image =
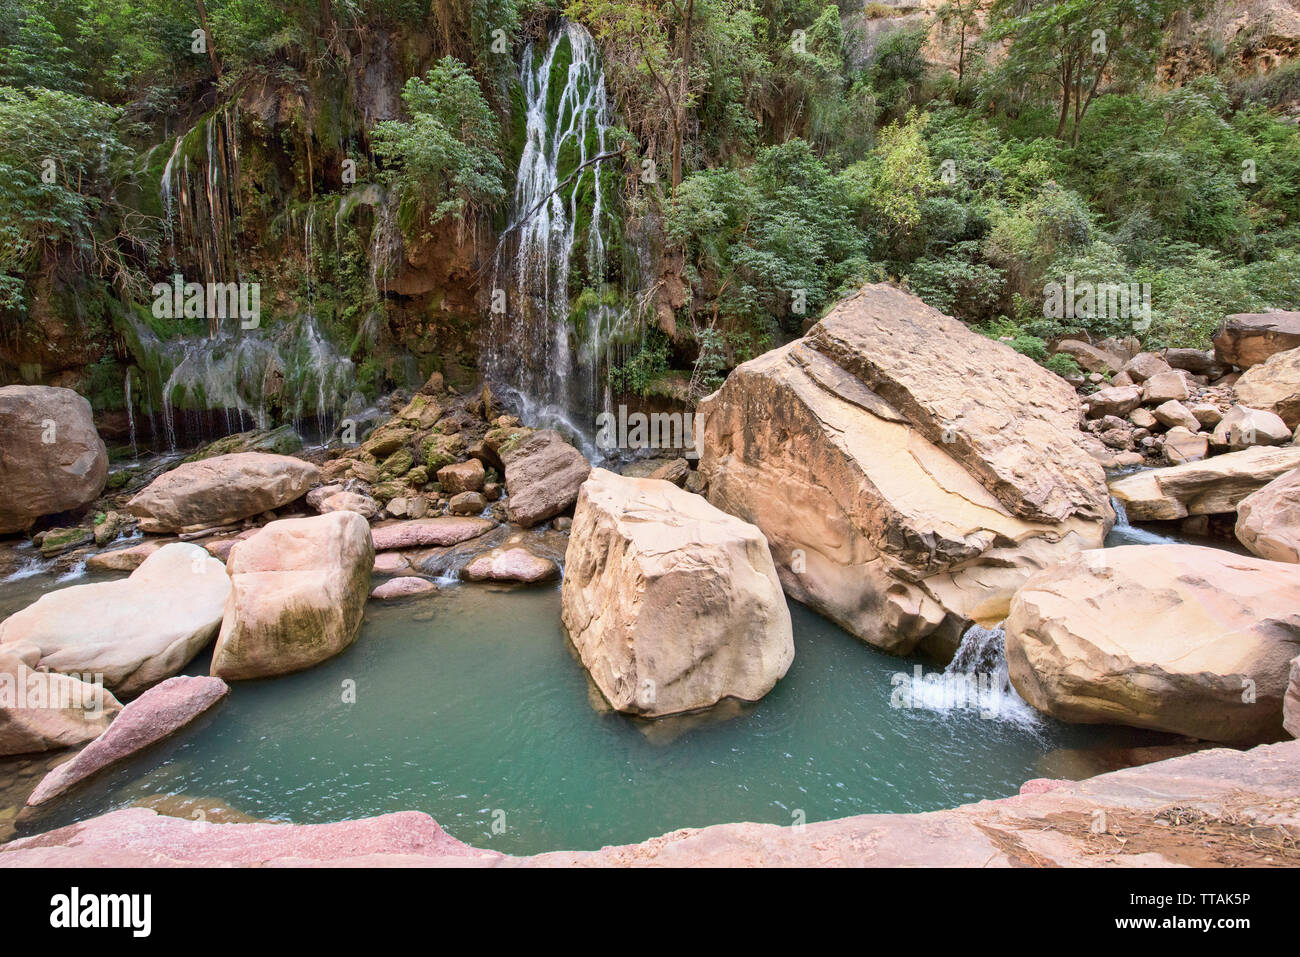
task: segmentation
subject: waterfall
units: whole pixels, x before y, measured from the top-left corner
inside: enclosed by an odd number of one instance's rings
[[[516,390],[528,416],[541,424],[559,425],[581,435],[594,431],[594,413],[603,402],[602,380],[610,344],[626,311],[609,305],[606,231],[616,227],[606,192],[613,188],[601,157],[609,151],[609,135],[613,122],[603,73],[593,38],[582,26],[567,21],[555,30],[543,55],[532,42],[523,51],[520,78],[526,111],[524,143],[518,166],[510,214],[509,240],[514,252],[499,250],[491,289],[514,293],[504,312],[492,310],[484,370],[495,383]],[[570,296],[581,279],[584,302],[576,310]]]
[[[1152,545],[1176,543],[1181,540],[1160,534],[1145,529],[1133,527],[1129,522],[1124,504],[1121,500],[1111,497],[1110,501],[1116,515],[1116,523],[1107,537],[1106,545],[1110,547],[1137,544]]]
[[[128,417],[130,443],[133,457],[138,456],[136,427],[132,400],[131,379],[131,371],[129,367],[124,377],[125,404]]]
[[[920,665],[915,666],[913,679],[903,682],[911,695],[911,706],[939,713],[973,715],[981,719],[1008,721],[1035,732],[1041,725],[1039,716],[1020,697],[1010,683],[1005,655],[1005,632],[1003,627],[987,628],[973,624],[966,631],[953,658],[944,671],[925,673]]]

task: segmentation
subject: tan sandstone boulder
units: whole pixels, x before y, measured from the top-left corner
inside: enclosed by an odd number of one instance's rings
[[[794,654],[791,619],[766,542],[759,529],[711,506],[703,499],[662,480],[626,478],[598,468],[582,487],[566,554],[562,596],[563,622],[595,684],[617,710],[653,717],[709,707],[729,697],[753,702],[767,694],[788,669]]]
[[[0,623],[0,649],[11,643],[32,644],[40,649],[40,668],[72,674],[102,673],[104,684],[118,696],[134,695],[181,670],[216,635],[231,586],[224,565],[196,544],[176,542],[164,546],[147,557],[127,579],[77,585],[51,592]]]
[[[586,458],[557,432],[549,429],[532,433],[515,445],[503,447],[501,451],[508,497],[508,513],[512,522],[529,527],[566,512],[576,503],[579,489],[592,469]]]
[[[1102,469],[1086,450],[1077,395],[1064,381],[1028,359],[890,286],[868,286],[833,309],[806,337],[738,366],[719,391],[702,402],[703,446],[699,469],[714,505],[764,530],[786,592],[877,647],[905,655],[920,646],[931,653],[951,655],[970,621],[1000,622],[1014,590],[1032,573],[1084,548],[1098,547],[1113,520]]]
[[[1279,416],[1289,428],[1294,430],[1300,423],[1300,347],[1274,354],[1264,362],[1248,369],[1232,387],[1240,403],[1251,408],[1265,410]]]
[[[1247,369],[1265,362],[1276,353],[1300,347],[1300,312],[1277,311],[1257,314],[1237,314],[1228,316],[1224,326],[1213,339],[1216,356],[1220,362]]]
[[[130,500],[127,507],[131,513],[139,517],[141,530],[148,532],[184,532],[232,523],[285,505],[299,498],[320,481],[320,470],[310,463],[288,456],[249,452],[224,455],[182,465],[160,476]]]
[[[0,645],[0,756],[37,752],[81,745],[103,733],[122,706],[113,695],[100,684],[69,675],[34,670],[41,653],[36,646],[16,643]]]
[[[1194,462],[1131,474],[1110,483],[1111,494],[1123,503],[1129,521],[1154,521],[1182,519],[1190,515],[1226,513],[1234,512],[1243,498],[1266,485],[1282,474],[1300,466],[1300,447],[1255,447]]]
[[[95,427],[89,402],[71,389],[14,385],[0,389],[0,534],[25,531],[41,516],[82,508],[95,500],[103,492],[108,472],[107,450]]]
[[[337,511],[315,517],[274,521],[232,548],[227,566],[232,586],[213,657],[210,674],[227,679],[248,679],[283,674],[309,668],[343,651],[356,639],[370,586],[374,555],[369,525],[363,517],[353,511]]]
[[[1084,553],[1031,577],[1016,594],[1006,626],[1006,653],[1011,683],[1030,705],[1067,722],[1127,724],[1229,743],[1254,743],[1282,736],[1282,704],[1291,659],[1300,651],[1300,568],[1204,547],[1172,544],[1126,546]]]
[[[1284,474],[1243,499],[1238,506],[1235,533],[1239,541],[1255,554],[1270,560],[1300,564],[1300,468]]]

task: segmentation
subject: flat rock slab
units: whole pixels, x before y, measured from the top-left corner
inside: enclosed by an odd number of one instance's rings
[[[174,676],[156,685],[125,706],[105,732],[88,745],[69,761],[57,767],[44,777],[26,803],[34,807],[49,802],[98,772],[131,756],[181,729],[219,702],[230,690],[220,678],[197,676]]]
[[[191,819],[161,816],[146,808],[128,808],[0,846],[0,867],[374,866],[627,867],[877,867],[1188,866],[1211,867],[1300,865],[1300,853],[1279,827],[1300,827],[1294,796],[1300,792],[1300,742],[1292,741],[1247,750],[1213,749],[1110,773],[1035,793],[926,813],[862,815],[793,827],[748,823],[681,829],[643,842],[588,851],[556,851],[525,858],[470,847],[449,836],[425,813],[403,812],[356,821],[315,825],[216,823],[196,827]],[[1172,809],[1194,805],[1200,813],[1189,820]],[[1093,833],[1100,811],[1109,825],[1106,833]]]
[[[1110,493],[1124,505],[1128,518],[1133,521],[1177,520],[1191,515],[1231,513],[1235,511],[1242,500],[1286,472],[1300,466],[1300,447],[1257,447],[1167,468],[1146,470],[1123,477],[1110,484]]]
[[[430,594],[437,591],[438,587],[435,583],[427,579],[411,576],[405,576],[391,579],[377,587],[371,592],[370,597],[376,600],[396,600]]]
[[[315,465],[293,457],[254,452],[218,456],[181,465],[159,477],[129,501],[127,509],[140,518],[140,528],[147,532],[186,532],[230,524],[283,506],[301,497],[320,481],[320,471]]]
[[[132,546],[98,553],[87,558],[86,563],[88,568],[112,571],[133,571],[141,565],[145,559],[169,542],[164,539],[151,539]]]
[[[48,593],[0,624],[0,648],[11,642],[27,642],[40,648],[40,668],[67,674],[102,674],[105,685],[117,695],[131,696],[180,671],[218,632],[231,584],[224,565],[196,544],[179,542],[166,545],[149,556],[128,578],[112,582],[81,584]]]
[[[1226,743],[1249,744],[1276,739],[1282,735],[1282,705],[1290,662],[1300,650],[1300,566],[1236,555],[1217,548],[1170,544],[1125,546],[1086,552],[1032,576],[1016,594],[1006,624],[1006,658],[1012,685],[1030,705],[1063,721],[1130,725]]]
[[[1224,326],[1213,339],[1216,356],[1220,362],[1247,369],[1264,362],[1276,353],[1300,347],[1300,312],[1277,311],[1257,314],[1237,314],[1228,316]]]
[[[442,516],[373,527],[371,532],[375,550],[380,551],[427,547],[443,547],[457,544],[480,536],[497,526],[492,520],[475,517]]]

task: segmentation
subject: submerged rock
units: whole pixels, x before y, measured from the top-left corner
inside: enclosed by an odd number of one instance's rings
[[[766,541],[758,528],[713,507],[708,502],[665,481],[625,478],[597,468],[582,487],[566,554],[566,572],[562,588],[562,618],[574,645],[597,686],[618,711],[657,717],[708,707],[729,696],[750,701],[762,699],[786,672],[794,656],[791,620]]]
[[[1111,483],[1110,493],[1124,504],[1129,521],[1177,520],[1192,515],[1227,513],[1234,512],[1241,500],[1286,472],[1300,466],[1300,447],[1257,447],[1171,467],[1144,471],[1123,477]]]
[[[591,466],[583,455],[554,430],[543,430],[529,434],[516,444],[501,446],[510,520],[522,526],[529,527],[568,511],[577,500],[579,489],[591,471]]]
[[[1286,473],[1244,498],[1237,507],[1236,538],[1253,553],[1269,560],[1300,564],[1300,468]]]
[[[341,511],[315,517],[275,521],[232,549],[228,563],[231,590],[212,660],[212,675],[234,680],[285,674],[311,667],[343,651],[356,639],[370,585],[374,554],[368,523],[355,512]]]
[[[888,286],[871,286],[837,306],[804,338],[739,366],[719,391],[701,403],[705,434],[699,470],[714,506],[757,525],[767,537],[786,592],[877,647],[905,655],[923,644],[933,653],[951,655],[970,621],[994,622],[1003,618],[1012,593],[1030,574],[1084,548],[1098,547],[1113,520],[1101,466],[1089,456],[1079,429],[1079,398],[1063,380],[1026,358]]]
[[[40,668],[72,674],[102,673],[105,685],[119,696],[133,695],[180,671],[216,635],[231,586],[225,567],[196,544],[178,542],[166,545],[149,555],[129,577],[118,581],[77,585],[51,592],[0,623],[0,649],[11,643],[28,643],[40,648]]]
[[[219,456],[181,465],[157,478],[127,503],[128,511],[141,518],[140,527],[147,532],[184,532],[230,524],[283,506],[301,497],[321,479],[319,469],[310,463],[287,456],[250,452]]]
[[[90,403],[71,389],[14,385],[0,388],[0,490],[0,535],[28,530],[39,517],[86,507],[103,492],[108,474],[107,450],[94,425]]]
[[[105,731],[69,761],[60,765],[45,776],[27,801],[28,806],[38,806],[49,802],[88,778],[176,732],[219,702],[230,691],[225,682],[213,677],[176,676],[159,683],[128,704]]]
[[[0,756],[31,753],[76,746],[92,740],[104,731],[122,707],[115,697],[103,687],[70,675],[34,670],[40,658],[40,649],[34,645],[13,642],[0,645]]]
[[[377,600],[394,600],[428,594],[438,591],[437,585],[427,579],[411,576],[392,578],[371,591],[370,598]]]
[[[1300,649],[1300,568],[1204,547],[1172,544],[1126,546],[1084,553],[1031,577],[1016,594],[1006,624],[1006,653],[1011,683],[1029,704],[1063,721],[1090,723],[1114,723],[1184,734],[1213,741],[1247,744],[1277,739],[1282,733],[1282,704],[1290,661]]]

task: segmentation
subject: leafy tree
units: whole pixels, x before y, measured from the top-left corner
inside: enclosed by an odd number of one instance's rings
[[[499,151],[499,125],[479,85],[465,64],[452,57],[443,57],[423,78],[413,77],[406,83],[401,97],[412,118],[408,121],[386,121],[377,125],[372,136],[373,150],[390,164],[384,176],[401,193],[403,204],[429,209],[427,221],[431,226],[449,217],[463,223],[467,215],[487,208],[505,199],[504,168]]]

